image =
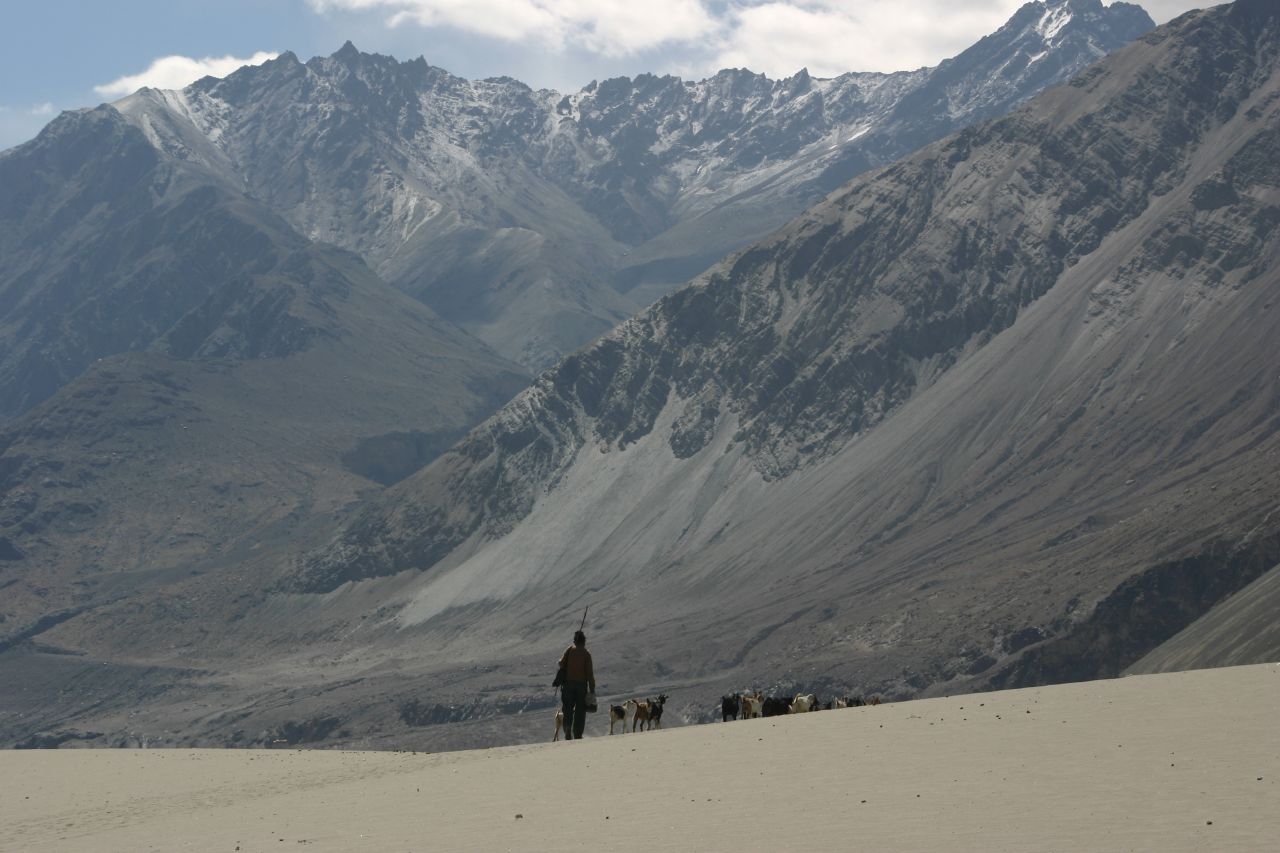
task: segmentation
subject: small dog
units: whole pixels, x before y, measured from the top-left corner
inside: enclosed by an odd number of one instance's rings
[[[553,739],[553,742],[558,741],[564,722],[564,714],[562,709],[555,712],[555,731]],[[568,738],[566,732],[566,740]]]

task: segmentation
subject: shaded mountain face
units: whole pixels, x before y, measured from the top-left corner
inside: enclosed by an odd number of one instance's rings
[[[0,645],[47,619],[106,601],[132,597],[142,580],[162,586],[206,561],[252,546],[267,551],[289,542],[297,526],[336,511],[379,483],[392,482],[419,468],[527,384],[526,374],[423,305],[382,282],[352,253],[305,239],[283,221],[199,165],[170,160],[114,108],[106,107],[59,117],[37,140],[0,156],[0,256],[0,411],[12,416],[0,424]]]
[[[60,116],[34,141],[0,156],[0,254],[6,261],[0,276],[0,415],[17,416],[54,394],[101,357],[150,349],[180,359],[280,359],[349,333],[340,306],[382,290],[385,302],[411,314],[432,338],[449,341],[459,353],[469,346],[478,364],[494,367],[501,361],[424,307],[391,292],[355,255],[307,240],[220,175],[199,164],[170,159],[112,106]],[[508,367],[495,376],[495,387],[510,388]]]
[[[1246,662],[1271,661],[1280,647],[1280,627],[1275,618],[1280,599],[1280,564],[1240,591],[1235,593],[1138,661],[1125,669],[1124,675],[1167,672],[1240,665]]]
[[[192,312],[155,349],[99,359],[78,379],[0,430],[0,579],[6,590],[0,610],[0,645],[7,645],[49,616],[67,615],[111,601],[153,599],[176,580],[209,571],[222,589],[253,589],[241,565],[288,548],[308,529],[327,529],[335,516],[366,494],[418,470],[524,385],[527,378],[493,354],[478,353],[474,340],[429,315],[425,307],[379,283],[366,276],[342,279],[339,294],[286,279],[216,315]],[[251,358],[208,356],[262,329],[265,300],[275,307],[279,325],[291,331],[320,329],[308,345],[286,354]]]
[[[893,74],[854,73],[823,81],[804,72],[779,82],[739,69],[697,82],[650,75],[601,81],[569,95],[535,90],[508,78],[467,82],[419,59],[403,63],[346,46],[332,56],[301,63],[293,54],[176,92],[142,91],[116,105],[167,154],[202,164],[253,195],[304,234],[358,252],[382,277],[529,368],[542,369],[749,241],[777,228],[846,180],[979,119],[996,116],[1140,35],[1153,25],[1141,8],[1121,2],[1104,8],[1098,0],[1053,0],[1028,4],[1001,30],[936,68]]]
[[[978,685],[1005,686],[1114,675],[1280,562],[1280,382],[1270,344],[1280,332],[1276,303],[1280,271],[1280,20],[1272,3],[1246,2],[1181,17],[1001,121],[970,129],[853,183],[768,239],[744,251],[561,364],[439,460],[388,493],[282,581],[297,603],[377,598],[383,623],[366,627],[368,641],[429,648],[440,669],[479,648],[513,680],[534,664],[528,654],[589,601],[594,643],[611,654],[612,675],[622,684],[727,686],[755,683],[906,694]]]

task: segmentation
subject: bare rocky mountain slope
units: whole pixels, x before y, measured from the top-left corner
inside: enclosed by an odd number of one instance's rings
[[[671,721],[704,719],[720,691],[751,685],[904,696],[1115,675],[1215,615],[1235,626],[1238,597],[1280,562],[1280,381],[1269,342],[1277,340],[1280,200],[1280,22],[1272,2],[1243,1],[1172,21],[1002,120],[976,126],[848,183],[824,202],[556,366],[440,459],[372,500],[325,546],[304,548],[316,531],[297,530],[298,552],[230,555],[219,571],[173,578],[147,598],[105,603],[53,625],[38,625],[0,660],[11,685],[0,730],[16,741],[38,732],[106,732],[105,742],[414,744],[455,746],[542,737],[550,704],[549,665],[585,606],[605,697],[669,692]]]
[[[595,641],[611,651],[611,673],[623,684],[741,684],[758,681],[903,694],[1113,676],[1280,562],[1280,383],[1271,344],[1280,332],[1280,86],[1278,9],[1256,0],[1181,17],[1005,119],[966,131],[853,183],[769,239],[748,249],[560,365],[438,461],[385,495],[330,546],[305,558],[284,582],[299,604],[337,613],[359,596],[380,602],[366,642],[433,649],[431,665],[457,672],[462,662],[521,660],[589,601]]]
[[[799,156],[860,117],[884,114],[908,91],[952,100],[947,121],[964,121],[1008,105],[1139,32],[1150,22],[1136,7],[1076,3],[1025,7],[1009,26],[938,70],[907,75],[861,75],[785,86],[742,71],[690,85],[673,78],[607,81],[566,99],[507,80],[468,82],[426,65],[342,50],[304,65],[291,56],[177,92],[143,91],[112,106],[64,114],[31,143],[0,154],[0,418],[8,419],[0,445],[0,555],[10,555],[8,576],[44,593],[6,611],[17,635],[31,630],[17,615],[57,616],[67,600],[97,601],[80,589],[51,589],[48,566],[83,572],[163,570],[233,549],[240,536],[256,537],[263,505],[324,517],[334,501],[311,502],[316,476],[349,497],[356,485],[390,484],[424,464],[522,387],[521,368],[507,364],[422,304],[423,300],[523,359],[530,340],[555,341],[530,364],[595,337],[632,310],[634,304],[606,282],[627,240],[655,232],[638,212],[672,204],[670,174],[700,170],[700,205],[771,159]],[[154,413],[152,394],[204,412],[209,428],[199,454],[216,460],[234,452],[247,468],[277,471],[247,504],[218,500],[198,513],[166,514],[168,496],[229,481],[215,466],[193,463],[188,446],[146,431],[179,424]],[[101,466],[103,437],[132,431],[155,443],[145,454],[123,454],[130,464]],[[733,216],[745,222],[749,206],[778,212],[799,207],[741,197]],[[391,292],[355,253],[420,301]],[[263,389],[290,385],[293,414]],[[123,499],[136,482],[149,482],[153,501]],[[708,260],[722,244],[705,236],[693,240]],[[905,130],[892,136],[903,151],[922,137]],[[823,163],[847,149],[823,144]],[[921,121],[943,108],[937,105],[910,113]],[[167,377],[146,394],[140,390],[152,375]],[[118,369],[135,392],[119,395]],[[986,78],[997,61],[1013,69]],[[315,419],[299,432],[303,412]]]
[[[465,380],[483,383],[483,370],[496,370],[494,387],[477,391],[478,399],[509,391],[514,369],[425,307],[387,288],[355,255],[306,238],[246,194],[243,187],[194,161],[170,158],[113,107],[62,114],[33,141],[0,154],[0,342],[0,418],[18,416],[56,393],[101,358],[150,350],[183,359],[272,359],[300,353],[322,340],[348,336],[340,307],[354,300],[381,300],[384,310],[423,327],[416,334],[432,340],[421,352],[443,345],[453,357],[477,360]],[[454,428],[467,422],[460,412],[444,415]],[[463,408],[477,408],[476,402],[463,399]]]
[[[418,59],[408,62],[361,53],[349,43],[333,55],[302,62],[291,53],[220,80],[205,79],[181,91],[144,90],[115,105],[169,155],[198,163],[249,191],[301,233],[358,252],[380,276],[530,369],[543,369],[737,248],[783,224],[850,178],[980,119],[997,116],[1150,29],[1152,21],[1139,7],[1121,2],[1104,8],[1099,0],[1029,2],[1002,29],[936,67],[892,74],[852,73],[820,81],[804,71],[782,81],[738,69],[696,82],[650,75],[594,82],[575,94],[536,90],[509,78],[467,81]]]
[[[94,604],[130,597],[139,586],[187,576],[208,558],[291,540],[289,528],[332,512],[423,465],[526,385],[525,373],[422,305],[379,280],[356,255],[300,237],[285,222],[197,167],[167,160],[113,108],[63,115],[35,140],[0,157],[0,238],[8,264],[0,275],[3,408],[18,415],[0,425],[0,647]]]

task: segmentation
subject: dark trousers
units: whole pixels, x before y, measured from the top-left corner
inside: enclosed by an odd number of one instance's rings
[[[562,688],[562,708],[564,716],[564,730],[566,739],[581,739],[585,728],[587,683],[579,681],[567,681]]]

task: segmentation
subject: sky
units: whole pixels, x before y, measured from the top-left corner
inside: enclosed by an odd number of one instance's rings
[[[243,64],[257,64],[288,49],[303,59],[333,53],[348,39],[363,51],[387,54],[405,61],[423,55],[428,62],[469,79],[509,75],[538,88],[574,91],[592,80],[648,72],[701,78],[725,67],[744,67],[779,78],[805,67],[816,76],[832,76],[849,71],[891,71],[931,65],[964,49],[1006,21],[1024,0],[0,0],[0,150],[30,139],[59,112],[115,100],[144,85],[177,89],[205,75],[224,76]],[[1139,0],[1157,24],[1210,2],[1185,0]]]

